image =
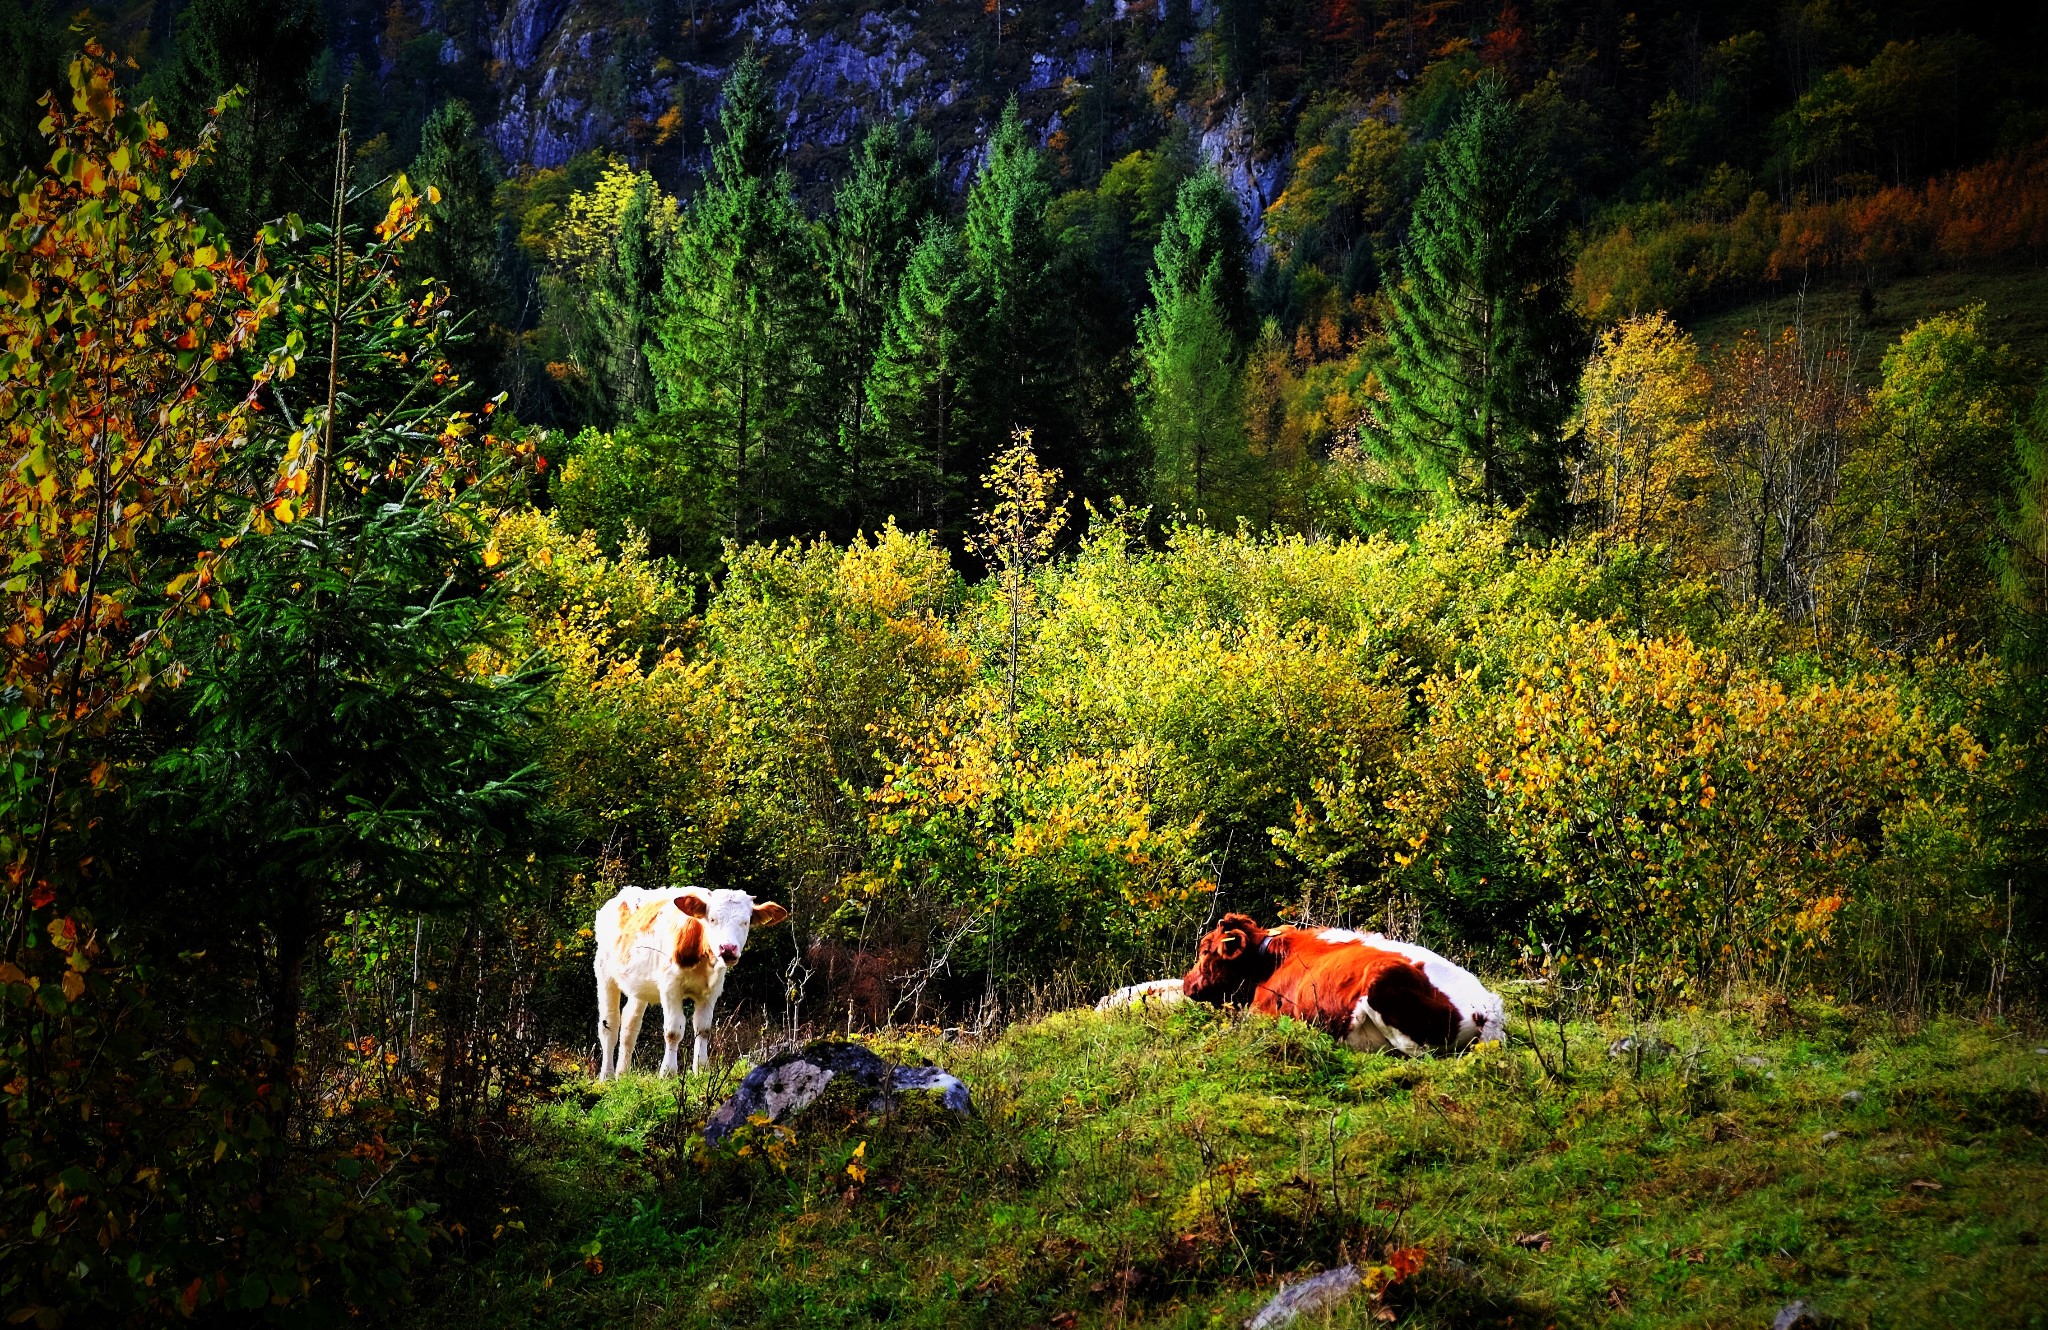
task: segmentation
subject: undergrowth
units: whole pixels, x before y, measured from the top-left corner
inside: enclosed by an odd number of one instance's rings
[[[876,1042],[888,1056],[938,1061],[971,1082],[977,1118],[830,1116],[744,1133],[738,1145],[708,1154],[690,1131],[725,1086],[630,1077],[614,1087],[569,1084],[497,1147],[495,1215],[441,1216],[463,1251],[416,1317],[440,1330],[487,1326],[1237,1326],[1294,1273],[1404,1253],[1410,1278],[1338,1308],[1329,1325],[1768,1325],[1780,1304],[1802,1297],[1844,1325],[2048,1325],[2048,1053],[2011,1028],[1945,1021],[1912,1028],[1834,1005],[1769,1001],[1628,1030],[1610,1023],[1516,1024],[1512,1045],[1416,1062],[1351,1052],[1297,1023],[1190,1008],[1103,1016],[1075,1011],[1017,1025],[985,1044],[945,1043],[933,1034]]]

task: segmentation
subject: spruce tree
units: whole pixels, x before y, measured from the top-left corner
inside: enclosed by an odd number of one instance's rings
[[[885,122],[872,128],[855,154],[851,172],[838,191],[827,233],[827,267],[834,304],[833,375],[844,506],[849,528],[870,529],[895,513],[905,497],[893,491],[887,433],[881,429],[869,393],[875,361],[894,310],[899,286],[929,222],[944,204],[934,142],[928,133]]]
[[[481,142],[475,118],[465,103],[451,99],[430,115],[422,130],[421,146],[407,174],[414,189],[424,195],[431,189],[440,197],[426,206],[432,223],[407,254],[407,267],[429,275],[448,286],[456,313],[465,319],[468,340],[463,357],[468,378],[493,383],[508,311],[495,194],[499,173],[487,147]]]
[[[1041,453],[1057,458],[1073,444],[1068,398],[1072,316],[1060,306],[1055,278],[1056,251],[1046,221],[1053,190],[1042,155],[1024,126],[1013,97],[990,139],[983,164],[970,187],[961,234],[971,288],[972,307],[981,326],[967,340],[961,395],[974,420],[971,436],[959,439],[954,480],[963,498],[1017,428],[1033,429]]]
[[[651,357],[658,398],[677,426],[724,459],[732,505],[728,523],[733,538],[806,530],[821,506],[818,467],[819,405],[816,401],[827,316],[811,230],[794,198],[768,84],[751,51],[736,64],[724,88],[711,177],[690,210],[667,267]]]
[[[1382,461],[1414,489],[1446,492],[1491,505],[1529,505],[1530,523],[1538,530],[1556,530],[1563,518],[1565,432],[1574,404],[1583,333],[1567,302],[1563,228],[1519,111],[1500,82],[1488,77],[1475,87],[1462,114],[1436,150],[1415,206],[1397,281],[1389,286],[1388,349],[1378,368],[1388,398],[1382,426],[1367,439]]]
[[[1222,517],[1249,465],[1242,414],[1242,369],[1253,318],[1247,285],[1246,242],[1234,199],[1220,177],[1206,171],[1186,181],[1160,236],[1150,283],[1152,303],[1138,320],[1139,412],[1153,452],[1153,493],[1162,506]]]
[[[1154,270],[1148,280],[1155,303],[1164,291],[1191,293],[1214,278],[1221,303],[1220,312],[1232,336],[1245,344],[1257,335],[1258,320],[1251,301],[1249,281],[1249,245],[1238,202],[1225,181],[1213,170],[1203,170],[1181,181],[1154,250]]]
[[[969,299],[965,252],[959,231],[935,220],[928,222],[906,268],[886,321],[865,389],[874,413],[877,441],[868,486],[892,499],[891,513],[902,522],[926,525],[937,523],[944,507],[943,478],[962,470],[953,457],[969,425],[961,400],[960,379],[968,342],[980,329]]]
[[[178,17],[170,57],[148,78],[147,89],[176,138],[186,142],[198,135],[218,97],[239,86],[244,93],[221,122],[218,147],[194,178],[195,194],[218,217],[236,243],[245,243],[263,223],[292,210],[320,216],[332,189],[328,171],[336,127],[333,111],[316,97],[314,71],[325,42],[325,25],[319,0],[193,0]]]
[[[671,238],[658,224],[656,213],[657,189],[651,176],[643,174],[621,216],[615,262],[601,270],[598,303],[606,345],[603,360],[605,380],[611,389],[613,413],[626,420],[654,407],[655,390],[648,357],[666,268],[671,252]]]
[[[39,166],[48,160],[48,144],[38,129],[45,113],[40,99],[66,85],[65,65],[72,46],[61,12],[47,0],[0,0],[0,185],[10,185],[24,166]]]

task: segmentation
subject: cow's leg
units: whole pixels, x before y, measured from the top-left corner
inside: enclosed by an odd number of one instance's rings
[[[614,1051],[618,1044],[620,992],[617,984],[610,977],[600,974],[597,981],[598,1023],[597,1027],[598,1043],[597,1079],[601,1081],[617,1075],[613,1065]]]
[[[647,1002],[630,994],[626,994],[620,1028],[620,1041],[614,1063],[614,1078],[620,1075],[630,1067]]]
[[[713,1027],[717,999],[716,995],[695,1001],[693,1011],[694,1039],[693,1072],[706,1070],[709,1062],[710,1037]]]
[[[663,994],[662,1001],[664,1023],[663,1028],[665,1051],[659,1074],[665,1077],[679,1074],[679,1049],[685,1025],[684,1000],[680,992],[671,991]]]

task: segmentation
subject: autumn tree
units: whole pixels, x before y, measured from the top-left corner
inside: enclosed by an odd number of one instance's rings
[[[1571,507],[1582,525],[1607,540],[1645,545],[1664,542],[1684,565],[1703,558],[1708,537],[1700,521],[1712,467],[1703,450],[1711,384],[1692,337],[1661,313],[1630,320],[1602,334],[1580,380],[1580,428],[1585,450],[1572,461]]]
[[[1000,454],[982,483],[994,501],[977,515],[977,528],[969,540],[969,549],[985,558],[995,575],[1004,600],[1006,628],[1006,713],[1014,725],[1023,630],[1029,611],[1033,572],[1048,559],[1068,519],[1066,500],[1055,498],[1061,475],[1040,465],[1028,430],[1019,430],[1014,433],[1011,446]]]
[[[1707,447],[1714,466],[1714,518],[1727,540],[1719,575],[1737,606],[1771,608],[1795,623],[1816,625],[1829,589],[1830,535],[1840,493],[1841,467],[1854,441],[1863,404],[1852,380],[1850,358],[1841,338],[1808,324],[1802,317],[1769,338],[1749,332],[1714,366],[1715,404]]]
[[[71,66],[69,107],[52,99],[47,122],[57,148],[53,169],[33,179],[0,237],[7,300],[0,307],[6,357],[0,399],[10,463],[0,478],[7,552],[8,627],[0,660],[18,714],[7,739],[15,759],[15,816],[3,820],[14,881],[7,947],[20,946],[29,910],[51,903],[52,838],[77,827],[95,763],[89,745],[123,717],[152,682],[182,611],[210,606],[213,554],[198,550],[174,579],[170,604],[156,604],[166,570],[151,557],[151,535],[185,508],[214,501],[247,438],[257,391],[290,375],[300,342],[279,348],[249,394],[209,410],[201,402],[279,308],[279,293],[261,266],[238,259],[218,230],[178,207],[177,192],[214,143],[209,129],[193,148],[172,148],[168,127],[123,104],[103,56],[93,47]]]
[[[1981,304],[1919,322],[1884,353],[1879,384],[1870,395],[1865,440],[1844,465],[1844,583],[1855,587],[1843,612],[1892,643],[1916,649],[1946,634],[1981,640],[1989,630],[1994,596],[1992,566],[1996,505],[2006,478],[2001,463],[2012,437],[2025,384],[2018,359],[2008,348],[1993,343],[1984,328],[1985,310]]]

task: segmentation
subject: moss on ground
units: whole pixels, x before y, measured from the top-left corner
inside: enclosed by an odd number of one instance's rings
[[[606,1090],[579,1083],[538,1108],[501,1154],[495,1237],[483,1241],[480,1215],[418,1320],[434,1326],[1215,1326],[1240,1324],[1291,1273],[1420,1247],[1421,1273],[1334,1312],[1328,1325],[1467,1325],[1766,1326],[1781,1303],[1803,1297],[1847,1325],[2048,1325],[2048,1055],[2013,1030],[1951,1021],[1912,1029],[1825,1005],[1764,1004],[1670,1021],[1638,1033],[1643,1054],[1608,1055],[1622,1028],[1585,1022],[1501,1049],[1413,1062],[1353,1053],[1294,1023],[1190,1008],[1103,1017],[1078,1011],[1019,1025],[979,1047],[908,1037],[882,1048],[894,1057],[928,1056],[971,1081],[981,1116],[958,1126],[922,1117],[753,1135],[736,1149],[707,1157],[688,1134],[717,1087],[634,1078]]]

